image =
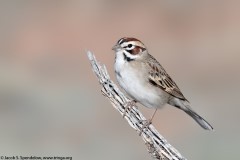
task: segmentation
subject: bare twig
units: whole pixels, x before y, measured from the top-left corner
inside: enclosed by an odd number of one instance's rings
[[[160,135],[153,125],[149,125],[149,127],[145,128],[142,133],[141,136],[147,147],[148,151],[154,159],[165,160],[186,160],[174,147],[170,145],[164,137]],[[110,78],[104,65],[100,65],[97,61],[94,55],[89,51],[88,52],[88,57],[91,63],[92,67],[93,70],[102,86],[102,94],[109,99],[115,109],[119,111],[122,116],[124,113],[124,107],[126,103],[130,101],[130,99],[126,97],[110,79]],[[129,125],[139,133],[143,127],[143,123],[146,119],[140,112],[135,105],[132,109],[126,111],[125,115],[125,119],[128,121]]]

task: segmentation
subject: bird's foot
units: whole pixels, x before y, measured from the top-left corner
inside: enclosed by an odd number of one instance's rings
[[[123,118],[126,116],[126,113],[128,109],[129,109],[129,110],[133,108],[134,105],[135,107],[136,101],[134,100],[132,100],[124,103],[124,107]]]
[[[139,134],[140,137],[141,135],[144,130],[145,129],[149,127],[149,125],[153,124],[152,123],[152,120],[151,119],[149,120],[142,120],[141,123],[143,124]]]

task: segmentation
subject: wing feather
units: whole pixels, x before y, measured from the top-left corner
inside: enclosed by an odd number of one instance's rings
[[[149,58],[146,62],[149,67],[150,67],[149,78],[149,82],[153,85],[158,87],[162,89],[171,95],[175,97],[183,100],[187,100],[182,93],[176,84],[167,73],[162,66],[158,63],[156,59],[150,55],[150,60]]]

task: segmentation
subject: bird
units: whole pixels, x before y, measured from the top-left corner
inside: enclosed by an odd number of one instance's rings
[[[144,127],[148,127],[151,123],[158,109],[160,109],[167,104],[175,107],[185,112],[197,122],[203,129],[208,130],[213,130],[213,127],[203,118],[192,109],[189,101],[186,99],[177,85],[165,70],[162,66],[148,51],[144,44],[139,40],[135,38],[129,37],[124,37],[119,39],[112,49],[115,51],[115,60],[114,67],[116,78],[120,86],[128,95],[132,100],[130,104],[136,103],[140,103],[144,106],[151,109],[155,109],[153,114]],[[129,108],[128,104],[126,108],[125,109]]]

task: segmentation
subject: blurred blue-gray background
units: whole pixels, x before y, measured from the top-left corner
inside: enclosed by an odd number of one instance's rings
[[[240,1],[228,0],[195,1],[189,0],[152,0],[148,1],[138,0],[120,0],[40,0],[36,1],[26,0],[0,0],[0,151],[0,155],[45,156],[72,156],[74,160],[113,159],[117,160],[128,159],[151,159],[142,141],[105,98],[101,94],[99,86],[86,55],[86,50],[90,50],[95,53],[97,59],[106,65],[113,80],[115,80],[113,69],[114,59],[114,54],[111,48],[119,38],[126,36],[135,37],[143,41],[152,55],[157,58],[176,82],[195,110],[212,124],[216,128],[214,132],[203,131],[193,120],[180,110],[167,106],[157,114],[153,122],[161,134],[187,158],[196,160],[207,159],[217,160],[224,159],[239,159],[240,127],[239,123],[240,105],[239,101],[240,79]],[[140,107],[146,117],[150,117],[152,110]]]

